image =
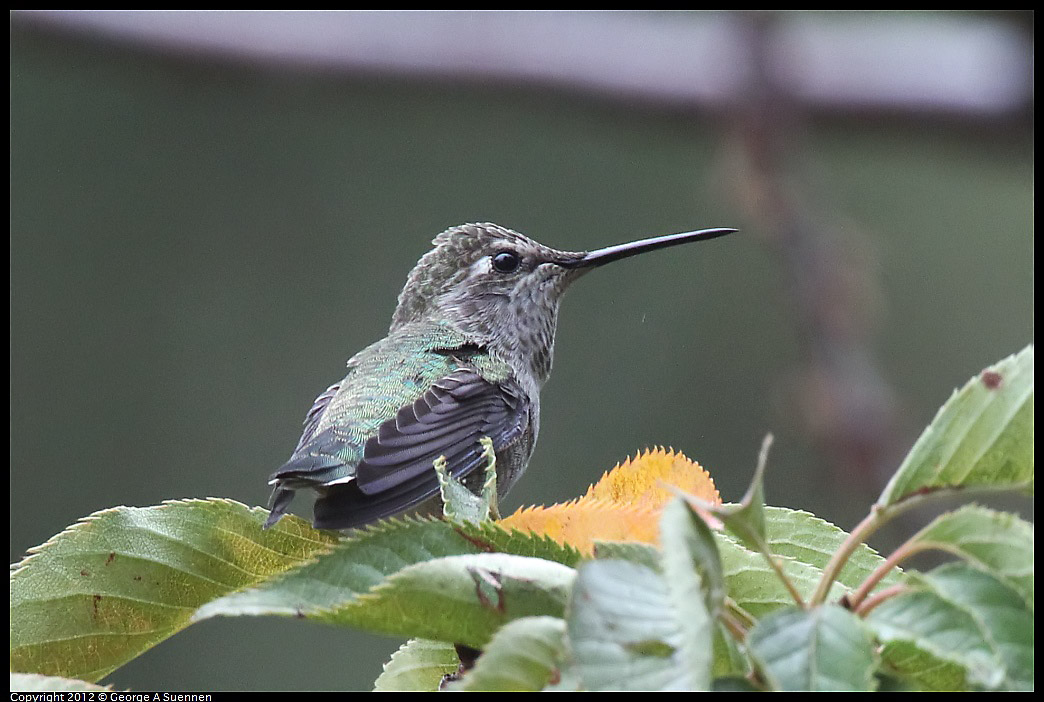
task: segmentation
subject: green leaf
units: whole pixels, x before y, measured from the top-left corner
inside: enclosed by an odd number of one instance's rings
[[[961,563],[951,563],[936,568],[924,577],[934,592],[972,615],[979,626],[983,636],[999,660],[1004,673],[1000,687],[1005,690],[1028,691],[1033,689],[1034,673],[1034,636],[1033,613],[1016,590],[991,574]]]
[[[910,683],[910,681],[896,677],[885,671],[879,669],[875,674],[877,681],[877,692],[882,693],[900,693],[924,691],[920,688]]]
[[[391,575],[411,565],[448,556],[494,552],[505,552],[545,559],[571,565],[581,558],[575,550],[538,535],[515,531],[510,532],[490,523],[476,524],[414,518],[404,518],[385,521],[356,532],[337,546],[330,554],[310,564],[264,583],[255,588],[218,599],[202,607],[194,618],[200,620],[213,616],[259,615],[308,616],[327,611],[351,602],[361,594],[369,591]]]
[[[500,552],[549,560],[572,567],[576,566],[583,558],[582,554],[571,545],[559,543],[552,538],[545,535],[514,529],[508,531],[498,524],[490,522],[485,522],[478,524],[459,524],[455,526],[456,532],[482,552]]]
[[[726,528],[737,537],[744,546],[755,551],[763,551],[766,541],[765,505],[764,494],[764,474],[767,463],[768,452],[773,440],[772,434],[768,434],[764,438],[753,478],[741,502],[737,505],[706,506],[716,515],[721,518]]]
[[[213,616],[272,615],[305,617],[314,612],[326,610],[352,600],[379,584],[388,576],[412,564],[445,556],[480,552],[451,523],[435,520],[407,518],[387,521],[360,530],[341,542],[325,557],[247,590],[235,592],[204,604],[195,614],[194,620],[199,621]]]
[[[765,507],[765,528],[770,550],[775,554],[812,566],[821,572],[835,552],[840,548],[848,534],[836,526],[805,511],[776,507]],[[885,559],[866,544],[860,544],[852,554],[837,580],[849,589],[856,589]],[[886,584],[896,584],[901,576],[901,572],[897,567],[882,582]]]
[[[441,456],[434,461],[434,469],[438,479],[441,497],[443,501],[443,513],[446,518],[461,522],[485,522],[491,518],[499,518],[496,487],[497,483],[496,461],[492,440],[487,437],[481,437],[480,442],[484,450],[484,456],[487,460],[485,471],[486,479],[479,495],[475,495],[459,480],[448,474],[446,467],[446,456]]]
[[[807,597],[814,591],[825,565],[848,536],[843,530],[807,512],[777,507],[765,507],[764,512],[765,533],[769,548],[782,562],[783,569],[801,594]],[[732,535],[716,532],[714,536],[721,561],[726,590],[738,605],[757,617],[780,607],[792,605],[794,601],[762,556],[746,548]],[[885,560],[866,544],[859,544],[831,592],[831,597],[840,597],[844,592],[854,589]],[[660,571],[658,550],[651,545],[630,542],[597,542],[595,558],[618,558],[638,562]],[[886,585],[900,582],[901,572],[897,567],[883,581]]]
[[[661,519],[662,569],[677,606],[686,607],[686,602],[693,597],[701,597],[704,601],[704,610],[713,619],[720,612],[725,593],[724,579],[714,534],[703,519],[682,499],[675,498],[665,507]]]
[[[983,371],[950,397],[918,440],[878,500],[878,507],[890,506],[914,495],[945,488],[988,488],[1033,491],[1033,453],[1034,377],[1033,348],[1031,344],[1020,352]]]
[[[775,572],[768,564],[762,554],[750,551],[727,534],[717,532],[716,536],[727,592],[733,602],[751,615],[761,617],[779,608],[794,605],[794,600]],[[800,594],[806,598],[815,590],[822,571],[815,566],[782,556],[776,556],[780,561],[783,571]],[[841,583],[834,583],[830,597],[840,597],[847,590]]]
[[[575,670],[585,690],[697,690],[690,659],[678,651],[682,644],[680,626],[667,585],[657,571],[638,563],[621,560],[594,560],[581,565],[570,602],[567,619],[568,638]],[[706,645],[710,648],[709,636]]]
[[[778,611],[763,618],[748,634],[747,643],[750,653],[766,682],[775,690],[792,691],[874,691],[876,662],[872,641],[861,620],[848,610],[834,604],[827,604],[808,610],[793,608]]]
[[[298,518],[284,518],[273,530],[261,530],[268,512],[223,499],[173,501],[149,508],[116,507],[90,515],[35,549],[13,569],[10,578],[11,671],[96,680],[188,625],[199,607],[222,596],[257,584],[329,551],[337,541],[335,533],[316,531]]]
[[[848,535],[843,530],[807,512],[777,507],[766,507],[764,511],[765,532],[769,548],[782,562],[784,570],[804,597],[808,597],[815,588],[823,568]],[[794,601],[761,555],[746,548],[732,535],[716,532],[714,536],[722,565],[726,591],[737,604],[756,616],[761,616],[779,607],[792,605]],[[885,560],[866,544],[860,544],[843,570],[831,593],[831,597],[839,597],[848,590],[854,589]],[[641,563],[659,571],[661,555],[653,545],[631,542],[597,542],[595,552],[596,558],[619,558]],[[901,572],[897,567],[884,580],[884,584],[894,584],[900,581]]]
[[[481,649],[498,628],[509,621],[522,617],[538,615],[562,616],[577,571],[566,566],[542,559],[498,553],[481,553],[446,557],[414,564],[400,570],[367,593],[348,603],[326,611],[315,611],[308,616],[320,621],[357,627],[380,633],[454,642]]]
[[[1019,592],[1032,611],[1034,604],[1034,544],[1033,525],[1012,514],[997,511],[976,505],[969,505],[941,515],[910,539],[908,543],[915,550],[932,548],[942,550],[960,557],[979,569],[988,572]]]
[[[882,669],[889,673],[891,677],[909,684],[916,690],[934,692],[948,692],[967,691],[972,689],[967,680],[964,667],[951,661],[941,659],[929,652],[908,641],[894,640],[884,645],[881,651]]]
[[[561,661],[564,651],[565,622],[560,617],[536,616],[517,619],[505,625],[494,635],[473,667],[459,680],[448,685],[447,689],[453,691],[476,691],[497,692],[520,691],[542,691],[547,685],[559,682]]]
[[[940,567],[918,579],[918,589],[886,600],[870,612],[867,622],[881,642],[905,642],[939,660],[964,668],[968,683],[992,689],[1021,690],[1032,689],[1034,636],[1032,612],[1018,591],[992,575],[963,563],[952,563]],[[905,667],[886,657],[890,668],[901,671]],[[910,654],[907,647],[900,652]]]
[[[433,692],[438,690],[445,675],[456,672],[459,666],[459,658],[453,645],[449,643],[420,639],[411,639],[401,646],[384,666],[383,671],[374,684],[374,692]]]
[[[723,676],[714,678],[711,691],[714,692],[756,692],[761,691],[751,681],[744,677],[740,676]]]
[[[883,643],[906,643],[928,655],[914,658],[918,665],[925,660],[947,662],[960,668],[962,673],[961,679],[954,689],[963,689],[971,682],[995,688],[1000,682],[1000,672],[996,665],[996,660],[973,616],[929,591],[918,591],[887,600],[871,612],[867,619],[868,624]],[[911,668],[911,663],[901,664],[888,657],[885,662],[900,674]],[[910,649],[906,648],[901,651],[904,656],[912,656]]]
[[[694,689],[710,689],[714,654],[712,641],[716,619],[721,610],[725,593],[724,577],[713,533],[702,518],[682,499],[676,498],[665,507],[661,517],[662,571],[676,615],[680,625],[678,655],[687,664],[690,679]]]
[[[193,622],[215,616],[250,615],[306,616],[345,605],[408,565],[445,556],[505,551],[570,563],[578,562],[579,553],[543,537],[505,530],[492,524],[456,524],[438,520],[396,519],[357,531],[343,542],[335,532],[316,531],[298,517],[286,517],[270,530],[261,530],[267,512],[225,499],[175,501],[148,508],[116,508],[93,514],[35,549],[11,573],[11,670],[97,680]]]
[[[661,553],[657,547],[647,543],[628,541],[600,541],[596,540],[594,546],[594,559],[611,559],[626,560],[642,564],[659,572],[661,565]]]
[[[740,645],[719,621],[715,626],[713,641],[713,652],[712,675],[715,680],[725,677],[742,677],[750,673],[750,663]]]
[[[10,692],[106,692],[112,690],[111,686],[99,686],[82,680],[36,674],[10,673]]]

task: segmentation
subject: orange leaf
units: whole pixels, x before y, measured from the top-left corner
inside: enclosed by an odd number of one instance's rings
[[[670,485],[713,504],[721,504],[721,498],[709,474],[697,463],[690,460],[682,453],[658,447],[639,454],[608,472],[595,484],[590,487],[582,500],[595,498],[630,504],[638,504],[661,509],[676,494],[663,485]]]
[[[540,506],[522,508],[499,522],[501,526],[545,535],[560,543],[571,545],[585,555],[592,555],[595,540],[618,541],[638,541],[655,544],[658,536],[658,510],[631,505],[588,499],[561,503],[546,507]]]
[[[543,534],[561,543],[569,544],[588,555],[592,553],[595,540],[657,543],[660,511],[676,494],[663,485],[669,485],[714,504],[721,504],[721,499],[710,476],[703,468],[680,453],[658,447],[639,454],[608,472],[579,499],[546,507],[522,508],[500,521],[501,526]]]

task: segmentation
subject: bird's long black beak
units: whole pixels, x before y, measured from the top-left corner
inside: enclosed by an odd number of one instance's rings
[[[582,256],[564,264],[567,268],[586,268],[600,266],[624,258],[659,249],[691,242],[713,239],[739,231],[732,228],[714,228],[695,231],[672,234],[635,241],[603,248],[587,252]]]

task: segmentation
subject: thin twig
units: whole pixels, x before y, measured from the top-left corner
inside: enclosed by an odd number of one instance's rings
[[[929,549],[931,546],[915,543],[910,539],[898,548],[875,569],[864,581],[855,592],[848,597],[850,609],[857,610],[870,593],[888,573],[901,562],[915,554]]]
[[[806,605],[800,593],[789,577],[785,572],[779,560],[759,541],[759,550],[782,582],[797,605],[805,610]]]
[[[897,584],[884,589],[865,600],[855,611],[858,616],[865,617],[870,611],[883,602],[888,599],[903,593],[909,590],[908,586],[904,584]]]
[[[744,628],[748,629],[754,626],[757,622],[756,618],[739,605],[735,600],[728,596],[724,598],[725,606],[733,616],[742,621]]]
[[[825,567],[819,583],[811,598],[810,604],[814,606],[823,603],[828,595],[831,587],[851,555],[858,547],[862,543],[886,521],[881,515],[881,511],[875,505],[874,509],[855,527],[829,561]]]
[[[736,641],[741,642],[745,641],[748,629],[733,613],[728,610],[722,610],[719,616],[720,620]]]

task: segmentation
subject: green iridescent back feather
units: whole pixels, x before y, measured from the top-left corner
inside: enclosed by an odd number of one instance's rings
[[[310,474],[308,482],[322,484],[351,477],[362,457],[366,441],[377,432],[378,428],[401,408],[415,402],[437,381],[463,365],[474,367],[486,380],[496,383],[510,378],[510,369],[507,364],[470,343],[464,334],[447,324],[422,321],[402,325],[386,337],[362,350],[348,361],[348,372],[308,430],[311,440],[331,429],[339,440],[335,455],[342,463],[339,467]],[[308,454],[313,448],[307,438],[294,455]]]

